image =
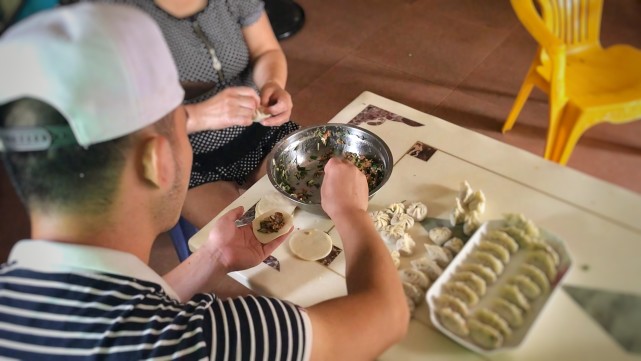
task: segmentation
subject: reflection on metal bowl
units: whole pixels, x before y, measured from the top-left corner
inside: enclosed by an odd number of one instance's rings
[[[320,189],[324,173],[324,164],[333,156],[342,156],[352,161],[365,173],[368,179],[369,192],[370,198],[386,183],[391,174],[393,166],[392,154],[389,148],[381,138],[369,131],[356,126],[344,124],[328,124],[302,129],[291,134],[276,145],[268,157],[267,162],[267,173],[270,181],[275,188],[294,204],[302,209],[316,214],[325,215],[320,203]]]

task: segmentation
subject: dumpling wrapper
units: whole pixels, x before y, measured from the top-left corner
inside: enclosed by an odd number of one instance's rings
[[[256,217],[252,222],[252,228],[253,232],[256,237],[261,243],[266,244],[271,242],[275,239],[287,233],[293,226],[293,218],[291,214],[283,210],[273,209]],[[260,223],[268,218],[278,212],[283,213],[284,222],[284,226],[280,228],[277,232],[267,233],[259,232],[260,227]]]
[[[325,232],[315,229],[307,229],[294,231],[289,238],[289,246],[292,253],[303,260],[314,261],[321,259],[329,255],[332,250],[333,244],[331,237]]]
[[[273,209],[278,209],[285,212],[289,214],[293,214],[296,206],[289,201],[289,200],[279,193],[274,191],[266,194],[260,199],[256,205],[256,216],[263,214]]]
[[[260,107],[255,110],[253,119],[251,120],[254,122],[259,122],[272,116],[272,114],[267,113],[264,108]]]

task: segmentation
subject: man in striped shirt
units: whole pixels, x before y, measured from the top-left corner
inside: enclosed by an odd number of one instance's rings
[[[187,188],[192,154],[186,132],[186,114],[181,105],[183,93],[171,55],[155,22],[135,8],[117,5],[86,4],[69,6],[38,14],[10,28],[0,40],[0,151],[16,189],[29,210],[33,239],[20,241],[0,270],[0,358],[27,359],[100,359],[333,360],[373,359],[405,334],[409,315],[399,278],[387,252],[367,214],[367,187],[364,176],[350,163],[335,158],[328,162],[322,190],[322,207],[333,220],[345,244],[348,295],[304,309],[279,299],[255,296],[223,300],[210,293],[198,293],[210,279],[256,265],[283,242],[285,235],[266,245],[259,243],[248,226],[236,229],[234,222],[244,211],[236,208],[219,219],[211,230],[209,242],[163,278],[147,266],[153,241],[177,221]]]

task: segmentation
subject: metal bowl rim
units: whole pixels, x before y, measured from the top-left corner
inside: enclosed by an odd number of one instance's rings
[[[333,127],[338,128],[347,128],[351,130],[362,132],[375,140],[384,148],[382,154],[389,154],[389,165],[386,164],[386,171],[384,176],[380,183],[369,194],[370,199],[389,179],[391,175],[393,167],[393,155],[388,145],[377,135],[369,130],[350,124],[335,124],[330,123],[322,125],[317,125],[303,128],[289,134],[274,146],[268,155],[267,160],[267,173],[269,181],[276,190],[297,206],[308,211],[310,207],[317,211],[316,207],[320,208],[320,212],[324,213],[320,203],[305,203],[292,198],[292,197],[277,186],[273,174],[273,163],[276,153],[282,150],[288,143],[293,143],[292,139],[297,140],[300,135],[304,133],[312,132],[316,129],[321,128]]]

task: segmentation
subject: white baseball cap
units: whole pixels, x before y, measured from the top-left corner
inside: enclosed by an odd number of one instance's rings
[[[25,97],[36,98],[56,108],[67,120],[78,143],[84,147],[127,135],[154,123],[183,103],[184,92],[179,82],[176,66],[160,29],[153,19],[135,7],[123,5],[83,3],[69,6],[63,6],[31,16],[8,29],[0,40],[0,105]]]

